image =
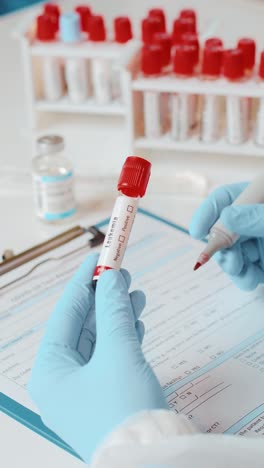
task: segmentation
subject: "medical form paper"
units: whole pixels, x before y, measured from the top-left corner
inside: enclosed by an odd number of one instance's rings
[[[237,290],[213,261],[197,274],[192,271],[193,262],[201,248],[201,243],[193,240],[185,233],[166,223],[162,220],[141,210],[135,222],[130,244],[125,257],[124,265],[132,274],[132,287],[143,289],[147,297],[147,304],[143,315],[146,331],[143,347],[147,359],[151,364],[160,381],[171,409],[178,413],[184,413],[204,432],[235,434],[251,436],[264,436],[264,290],[260,287],[256,292],[247,293]],[[3,393],[31,410],[37,412],[27,394],[26,387],[34,359],[47,319],[65,284],[76,270],[87,252],[85,248],[57,262],[48,262],[33,271],[30,275],[8,287],[0,289],[0,386]],[[0,287],[25,273],[35,263],[31,262],[0,278]],[[85,245],[85,235],[52,252],[53,257]]]

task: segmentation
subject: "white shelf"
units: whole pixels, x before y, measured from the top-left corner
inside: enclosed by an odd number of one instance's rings
[[[255,79],[248,80],[243,82],[235,83],[228,82],[222,78],[218,80],[203,80],[198,78],[180,79],[172,75],[166,75],[166,76],[151,78],[139,78],[132,82],[132,86],[133,90],[138,91],[174,92],[180,92],[200,94],[209,94],[226,96],[229,95],[233,95],[251,97],[264,97],[264,82],[259,82]]]
[[[72,103],[66,96],[58,101],[50,102],[52,101],[40,100],[36,101],[35,106],[38,111],[52,112],[75,113],[91,114],[106,115],[120,115],[120,116],[125,114],[125,109],[123,105],[118,102],[114,101],[106,105],[102,105],[96,104],[92,98],[82,103]]]
[[[134,143],[135,147],[156,150],[170,150],[175,151],[204,153],[221,154],[225,154],[239,156],[249,156],[264,157],[264,147],[257,146],[250,140],[240,145],[230,145],[225,139],[221,139],[213,143],[204,143],[200,141],[198,136],[194,136],[185,141],[173,141],[168,134],[167,134],[157,139],[150,139],[142,137],[135,139]]]

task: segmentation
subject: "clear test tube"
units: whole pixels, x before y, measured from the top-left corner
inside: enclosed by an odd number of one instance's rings
[[[171,96],[171,137],[175,140],[185,140],[189,138],[193,121],[193,95],[190,93],[173,93]],[[190,45],[182,44],[175,47],[175,54],[173,58],[173,71],[177,78],[185,80],[194,76],[195,70],[195,48]]]
[[[54,57],[44,56],[42,63],[42,71],[43,93],[45,99],[49,101],[54,101],[59,99],[62,97],[64,89],[63,74],[62,65],[60,60],[58,57]],[[54,17],[45,13],[37,17],[36,24],[36,40],[42,42],[52,42],[56,40],[57,24]]]
[[[226,135],[227,141],[231,144],[241,144],[247,140],[249,136],[249,98],[233,95],[228,95],[226,98]],[[232,49],[225,51],[223,63],[223,74],[228,81],[239,84],[241,82],[245,80],[244,58],[241,49]]]
[[[263,87],[263,96],[259,100],[259,105],[257,114],[254,138],[256,144],[262,146],[264,146],[264,52],[263,50],[260,57],[259,69],[258,70],[258,74],[260,82],[259,85]]]
[[[100,57],[92,59],[91,65],[93,93],[96,103],[100,105],[108,104],[112,100],[111,77],[111,65],[110,60],[103,58]],[[91,42],[98,43],[102,43],[106,41],[106,31],[104,17],[101,15],[93,15],[89,22],[89,38]]]
[[[212,94],[205,94],[203,97],[201,123],[201,140],[206,143],[210,143],[216,141],[220,136],[220,96]],[[201,78],[204,80],[217,80],[221,75],[223,51],[222,47],[217,46],[215,47],[205,47],[202,60],[202,70]]]
[[[114,19],[114,42],[122,47],[123,45],[128,43],[133,37],[132,27],[131,22],[129,17],[125,16],[121,16]],[[125,93],[124,84],[122,78],[122,67],[118,61],[113,61],[111,69],[111,79],[112,95],[113,99],[118,100],[124,102]]]
[[[144,91],[143,95],[144,117],[144,131],[146,138],[157,138],[161,136],[162,132],[162,123],[160,93],[155,91]],[[141,70],[145,78],[150,78],[158,77],[161,75],[162,67],[162,51],[160,46],[156,45],[142,47],[144,48],[142,49],[141,66]]]
[[[82,102],[87,99],[89,86],[88,77],[88,67],[86,59],[82,58],[65,58],[65,75],[69,100],[76,103]],[[60,29],[60,38],[62,42],[74,45],[80,43],[82,39],[80,21],[80,14],[73,12],[69,13],[65,13],[60,16],[60,21],[59,25]]]

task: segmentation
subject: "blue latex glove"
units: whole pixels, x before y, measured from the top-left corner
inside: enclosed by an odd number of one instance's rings
[[[36,359],[29,385],[29,393],[39,409],[43,422],[72,447],[88,463],[95,449],[111,431],[131,416],[141,411],[159,408],[168,409],[161,387],[155,375],[143,356],[139,338],[142,334],[142,322],[137,320],[145,305],[145,295],[140,291],[135,291],[129,294],[130,276],[126,271],[107,271],[100,276],[95,293],[92,284],[92,278],[98,257],[93,255],[86,259],[67,286],[50,319]]]
[[[210,229],[219,217],[227,229],[240,235],[240,239],[236,242],[232,248],[220,251],[214,256],[218,263],[238,287],[244,290],[253,290],[260,284],[264,282],[264,204],[233,206],[229,206],[239,195],[246,187],[248,183],[238,183],[240,184],[227,185],[216,189],[202,204],[195,213],[192,219],[190,227],[190,235],[198,240],[206,237]]]

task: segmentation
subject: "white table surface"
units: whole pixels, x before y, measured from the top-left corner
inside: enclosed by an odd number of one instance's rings
[[[12,184],[6,189],[1,186],[1,174],[9,168],[22,171],[28,171],[32,154],[32,143],[37,135],[49,131],[58,132],[66,137],[67,146],[77,172],[77,194],[80,206],[79,216],[89,224],[96,222],[110,213],[114,192],[105,187],[98,176],[110,174],[114,178],[120,168],[120,163],[126,153],[126,141],[122,119],[115,119],[81,116],[61,116],[46,120],[38,131],[33,131],[27,127],[26,108],[23,92],[23,84],[18,43],[10,37],[12,31],[25,15],[25,11],[0,19],[1,68],[0,79],[0,195],[0,253],[6,248],[13,248],[17,252],[49,237],[64,229],[65,226],[56,227],[44,225],[35,219],[29,182],[21,185]],[[0,413],[0,466],[4,468],[33,467],[43,468],[49,466],[53,467],[73,468],[84,464],[62,450],[8,417]],[[201,173],[207,177],[210,186],[249,178],[263,166],[262,159],[244,158],[240,160],[226,156],[186,154],[148,154],[154,164],[154,177],[167,167],[170,175],[170,186],[173,185],[172,168],[175,163],[175,174],[185,170]],[[205,25],[214,18],[219,18],[215,33],[221,31],[221,25],[225,24],[227,43],[231,44],[239,36],[247,34],[263,41],[262,30],[264,6],[262,1],[246,0],[221,1],[211,0],[203,10],[204,0],[189,0],[188,5],[201,9],[201,23]],[[153,185],[150,193],[141,205],[187,227],[194,210],[202,199],[198,197],[185,197],[166,193],[167,182],[164,176],[164,184]],[[173,17],[177,12],[171,0],[156,1],[136,0],[132,2],[100,0],[100,2],[90,1],[96,11],[104,11],[108,19],[119,14],[129,14],[137,20],[144,10],[161,3]],[[186,1],[177,1],[177,8],[186,7]],[[239,22],[233,23],[233,15],[239,16]],[[247,21],[250,13],[251,21]],[[112,187],[111,182],[107,186]]]

